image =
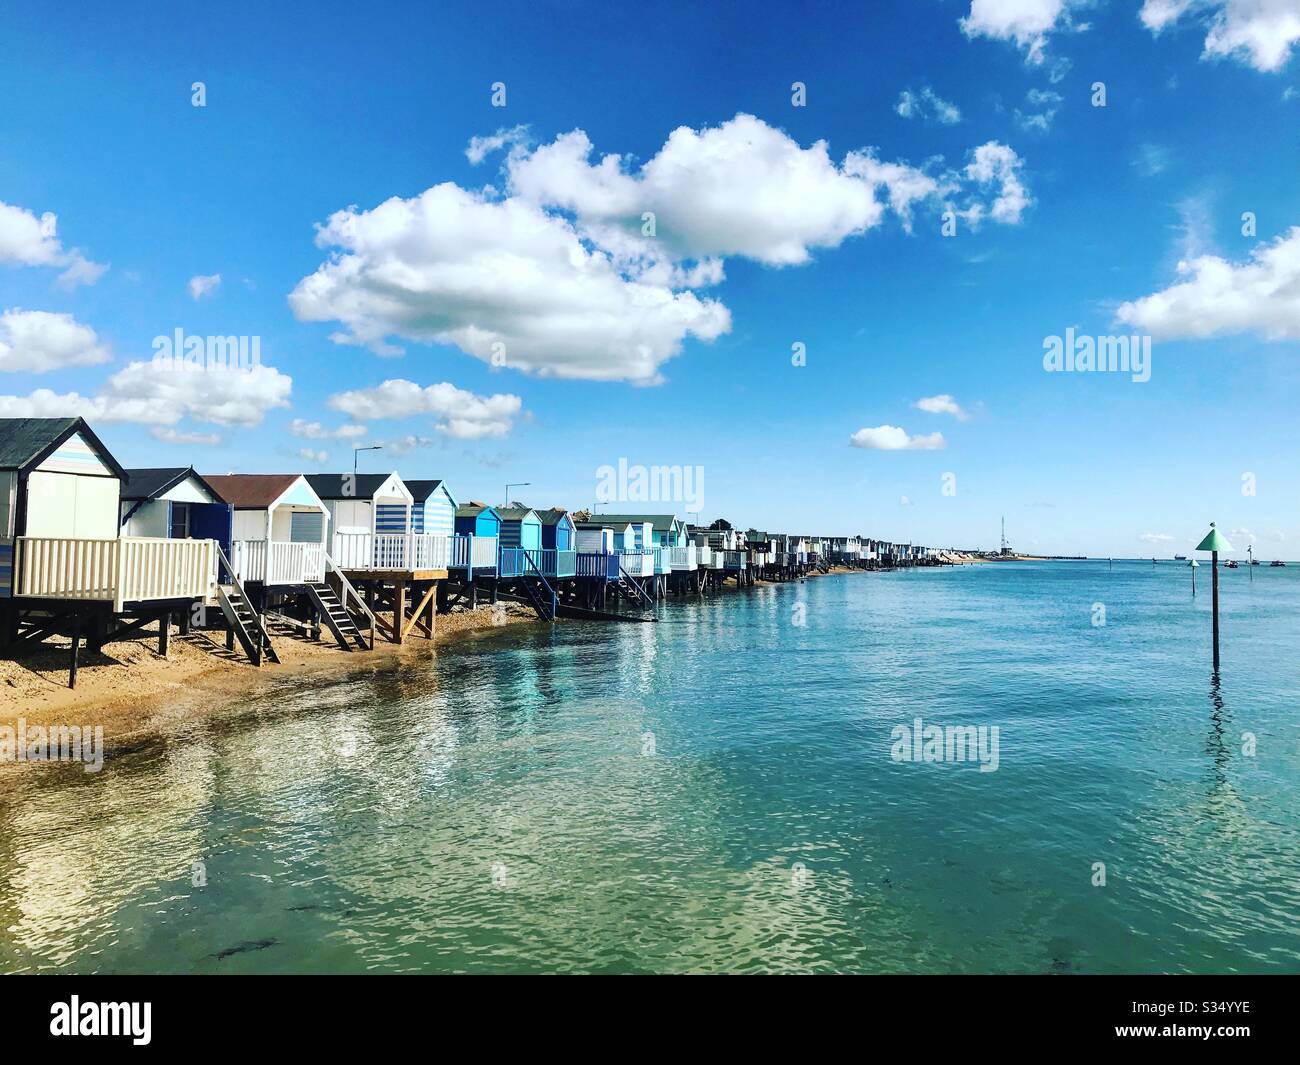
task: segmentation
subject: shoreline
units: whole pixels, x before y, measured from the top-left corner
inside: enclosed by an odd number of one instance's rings
[[[66,687],[68,641],[53,640],[20,657],[0,659],[0,725],[17,731],[20,717],[28,729],[39,726],[102,727],[105,754],[176,736],[189,725],[217,718],[255,697],[307,677],[336,678],[352,673],[389,671],[465,639],[504,630],[525,631],[544,624],[527,605],[504,602],[506,623],[493,625],[493,611],[484,607],[438,616],[433,639],[417,637],[399,645],[377,637],[373,651],[344,652],[325,632],[319,641],[312,641],[284,626],[270,625],[282,663],[257,668],[237,652],[226,652],[222,630],[196,630],[184,638],[173,632],[168,658],[156,654],[156,633],[106,645],[98,655],[86,653],[79,667],[77,689]],[[24,778],[25,774],[59,763],[0,760],[0,788]],[[889,572],[834,566],[825,574],[814,570],[804,580],[837,575]],[[727,588],[728,595],[749,589]]]

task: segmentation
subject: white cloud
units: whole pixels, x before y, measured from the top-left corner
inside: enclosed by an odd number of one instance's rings
[[[946,442],[941,433],[937,432],[922,436],[911,436],[901,428],[889,425],[884,425],[874,428],[863,428],[851,435],[850,442],[852,446],[865,449],[882,450],[934,450],[946,447]]]
[[[65,249],[57,236],[57,215],[47,212],[38,218],[30,211],[0,201],[0,264],[8,264],[60,267],[64,270],[57,279],[62,286],[72,288],[79,284],[92,285],[101,277],[109,267],[89,261],[79,249]]]
[[[406,380],[386,380],[378,387],[341,393],[330,398],[329,405],[359,420],[392,419],[428,415],[441,419],[434,425],[438,432],[459,439],[476,439],[507,436],[522,408],[521,397],[507,394],[483,396],[458,388],[446,382],[424,387]]]
[[[1139,16],[1142,22],[1155,35],[1190,15],[1207,28],[1202,59],[1231,57],[1262,72],[1277,72],[1287,65],[1293,45],[1300,39],[1300,3],[1295,0],[1145,0]]]
[[[292,291],[289,304],[300,319],[344,323],[330,339],[392,356],[403,352],[390,338],[450,344],[490,364],[559,377],[658,383],[663,364],[678,354],[689,337],[708,342],[731,330],[731,314],[720,301],[694,292],[723,281],[725,256],[742,256],[774,267],[805,264],[817,249],[834,247],[881,224],[891,209],[907,228],[915,205],[927,200],[937,208],[960,196],[967,219],[1015,223],[1028,200],[1015,152],[993,141],[975,150],[975,164],[937,177],[904,163],[881,162],[870,148],[849,152],[838,165],[822,140],[804,148],[782,131],[743,113],[713,129],[677,128],[651,160],[632,172],[618,154],[591,161],[594,146],[580,129],[534,149],[524,148],[512,130],[470,143],[477,159],[496,146],[512,145],[504,163],[507,193],[440,184],[411,199],[393,198],[369,211],[350,206],[318,226],[317,244],[332,249],[329,259]],[[644,233],[645,215],[654,215],[654,236]]]
[[[932,119],[943,125],[958,124],[961,120],[961,113],[957,106],[939,96],[928,84],[917,93],[909,89],[903,90],[895,107],[896,113],[905,118],[919,117],[925,119]]]
[[[322,466],[329,461],[329,452],[324,450],[315,450],[308,447],[299,448],[296,453],[298,457],[306,461]]]
[[[220,434],[183,431],[168,427],[154,426],[150,431],[152,436],[162,442],[169,444],[191,446],[215,446],[221,443],[221,438]]]
[[[1253,332],[1270,341],[1300,339],[1300,227],[1294,227],[1275,241],[1253,251],[1249,262],[1235,265],[1216,255],[1204,255],[1178,263],[1178,274],[1185,279],[1163,290],[1119,306],[1116,319],[1140,329],[1158,339],[1200,338]]]
[[[106,347],[100,343],[94,330],[75,321],[69,314],[11,309],[0,315],[0,371],[24,371],[38,373],[74,366],[92,365],[108,361],[110,356]]]
[[[1013,149],[996,141],[991,141],[975,149],[973,161],[964,169],[967,177],[985,187],[996,186],[999,190],[988,212],[994,221],[1006,224],[1019,224],[1024,211],[1034,203],[1020,176],[1023,162]]]
[[[98,395],[87,397],[75,392],[60,394],[41,388],[26,396],[0,396],[0,417],[82,417],[94,422],[127,422],[149,425],[174,426],[187,416],[195,421],[221,425],[252,426],[260,424],[268,410],[287,406],[292,379],[267,365],[257,365],[246,371],[210,371],[181,364],[166,370],[150,362],[134,361],[110,377]]]
[[[948,394],[941,394],[936,396],[920,398],[914,405],[915,408],[928,413],[943,414],[948,414],[962,421],[968,420],[969,414]]]
[[[222,281],[220,273],[211,275],[197,275],[189,279],[188,286],[191,297],[197,301],[210,294],[215,293],[220,286]]]
[[[471,164],[478,165],[489,154],[507,147],[511,148],[526,143],[528,135],[528,126],[521,124],[509,129],[501,128],[494,135],[472,137],[465,154]]]
[[[321,440],[349,440],[358,439],[366,435],[368,430],[365,426],[354,424],[346,424],[334,429],[328,429],[318,422],[310,422],[300,418],[296,418],[291,421],[290,430],[292,435],[306,439]]]
[[[1239,540],[1245,542],[1249,545],[1254,545],[1257,541],[1256,534],[1248,528],[1238,527],[1229,531],[1228,536],[1234,541]]]
[[[408,434],[398,438],[382,441],[382,447],[386,452],[399,457],[410,453],[415,450],[430,447],[436,442],[431,438],[414,434]]]
[[[1152,545],[1159,545],[1169,543],[1174,541],[1174,537],[1168,534],[1144,533],[1139,536],[1138,539]]]
[[[1034,88],[1029,90],[1026,96],[1026,110],[1016,109],[1015,116],[1022,128],[1035,131],[1046,132],[1050,130],[1063,99],[1061,95],[1053,91]]]
[[[972,0],[969,14],[959,21],[962,31],[969,37],[981,36],[1013,42],[1026,53],[1026,62],[1035,65],[1043,64],[1045,57],[1049,34],[1074,28],[1070,8],[1078,4],[1080,0]]]
[[[1150,143],[1140,145],[1131,163],[1142,177],[1153,177],[1163,172],[1168,168],[1170,155],[1168,149],[1162,146]]]
[[[334,335],[337,342],[361,343],[382,354],[398,353],[384,338],[394,334],[419,341],[452,344],[485,361],[569,378],[656,380],[660,364],[678,354],[687,336],[710,341],[730,329],[730,313],[719,302],[624,276],[604,251],[587,249],[569,223],[517,198],[496,202],[444,183],[411,200],[391,199],[369,212],[350,209],[336,213],[320,230],[317,243],[344,248],[296,286],[289,299],[294,313],[303,320],[342,320],[350,332]]]

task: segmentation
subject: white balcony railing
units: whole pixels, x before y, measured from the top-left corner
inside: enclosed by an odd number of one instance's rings
[[[654,550],[644,551],[631,550],[618,552],[622,569],[628,575],[634,577],[648,577],[655,575],[655,554]]]
[[[236,540],[232,545],[231,563],[240,582],[263,582],[269,585],[298,585],[323,581],[325,573],[325,550],[322,544],[260,540]]]
[[[210,540],[127,537],[99,539],[20,537],[17,541],[13,595],[34,598],[110,601],[119,612],[126,602],[209,597],[216,580],[216,543]]]
[[[447,569],[453,562],[453,541],[459,539],[447,535],[418,533],[394,534],[390,533],[374,534],[366,532],[335,532],[331,555],[340,569],[390,570],[399,571]]]
[[[694,570],[697,564],[696,547],[692,544],[687,546],[666,548],[664,549],[667,555],[670,568],[675,571],[680,570]]]

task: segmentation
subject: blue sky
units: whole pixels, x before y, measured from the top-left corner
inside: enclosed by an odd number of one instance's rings
[[[1297,340],[1300,336],[1300,61],[1300,0],[903,1],[868,5],[665,5],[649,18],[609,5],[334,5],[9,5],[0,122],[0,415],[84,413],[125,465],[192,464],[204,472],[349,469],[353,443],[385,442],[387,452],[361,455],[361,468],[448,479],[458,496],[499,501],[509,480],[535,505],[590,505],[601,465],[702,466],[704,517],[793,531],[852,532],[932,544],[995,545],[1002,514],[1014,545],[1041,552],[1128,556],[1185,552],[1213,519],[1264,558],[1295,556],[1300,524]],[[1151,375],[1045,372],[1044,339],[1067,332],[1152,336]],[[154,339],[185,334],[260,337],[263,368],[255,375],[167,375],[151,365]],[[501,133],[499,147],[470,162],[470,141]],[[654,208],[656,234],[643,236],[642,210]],[[205,107],[192,106],[192,83],[205,84]]]

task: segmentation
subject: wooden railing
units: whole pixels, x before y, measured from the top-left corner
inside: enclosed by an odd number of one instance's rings
[[[667,557],[667,564],[673,570],[694,570],[697,565],[696,547],[693,543],[687,546],[664,548],[663,550]]]
[[[356,570],[367,569],[403,571],[422,569],[446,569],[452,562],[455,537],[437,534],[418,533],[382,534],[338,532],[334,534],[332,557],[337,567]]]
[[[216,549],[215,541],[133,537],[97,539],[40,537],[18,537],[13,594],[21,597],[102,601],[110,601],[119,612],[127,602],[182,598],[208,598],[216,581]]]
[[[617,580],[619,572],[619,554],[606,551],[594,552],[588,552],[578,551],[576,557],[576,576],[582,578],[593,578],[607,580]]]
[[[655,575],[655,551],[629,550],[618,552],[623,570],[631,577],[646,577]]]
[[[744,553],[739,551],[726,551],[724,554],[724,568],[728,570],[740,570],[746,568],[746,558]]]
[[[241,582],[263,582],[269,585],[299,585],[324,581],[326,551],[322,544],[301,542],[254,540],[236,540],[232,545],[231,562]]]

